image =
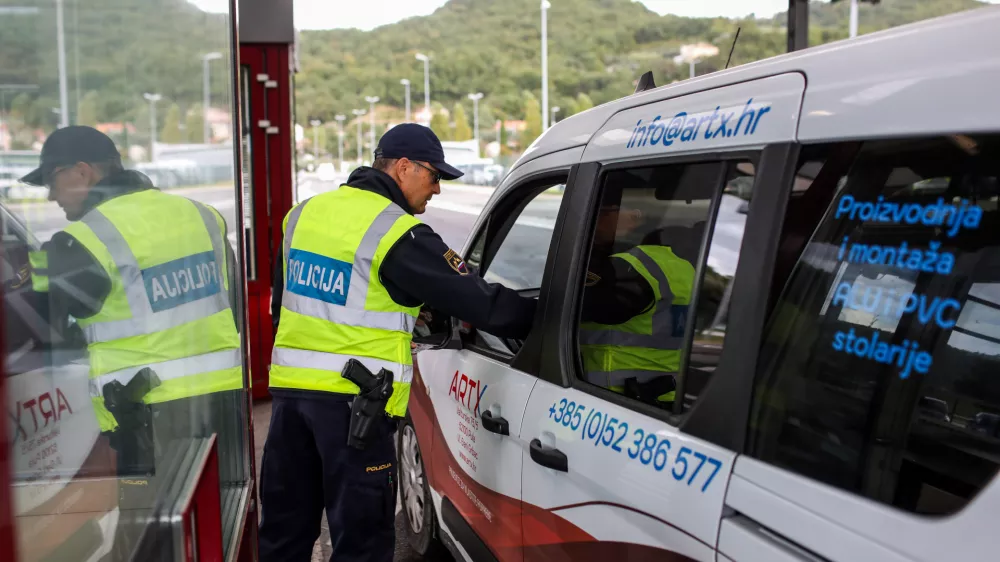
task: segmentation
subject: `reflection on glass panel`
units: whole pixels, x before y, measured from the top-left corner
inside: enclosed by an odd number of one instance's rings
[[[871,142],[849,159],[831,156],[834,173],[822,173],[828,182],[850,168],[841,190],[813,203],[824,214],[775,305],[758,366],[749,451],[758,459],[903,510],[932,516],[958,512],[995,477],[1000,461],[1000,388],[996,377],[1000,350],[1000,285],[997,281],[998,138],[986,136],[951,136],[942,138]],[[851,207],[875,202],[888,211],[857,213]],[[911,216],[900,216],[897,209],[911,210]]]
[[[184,2],[148,3],[135,0],[65,1],[24,3],[24,8],[0,14],[0,175],[0,229],[3,239],[3,301],[7,395],[18,550],[22,560],[128,560],[147,551],[164,530],[150,527],[152,519],[171,514],[188,481],[198,476],[194,459],[204,452],[206,437],[217,436],[225,545],[228,549],[248,487],[248,464],[245,449],[246,404],[239,325],[242,283],[234,247],[238,233],[230,91],[231,57],[228,14],[206,14]]]
[[[499,283],[516,290],[540,289],[544,268],[563,192],[561,186],[552,186],[530,200],[517,217],[496,253],[484,275],[484,279],[491,283]]]

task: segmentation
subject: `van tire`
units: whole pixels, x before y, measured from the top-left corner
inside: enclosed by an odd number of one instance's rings
[[[401,424],[397,433],[397,465],[399,469],[399,478],[401,513],[408,542],[413,551],[421,556],[435,560],[447,551],[439,538],[438,522],[434,509],[423,461],[423,456],[416,438],[416,432],[408,414]],[[407,499],[412,492],[416,492],[422,509],[417,530],[412,521]]]

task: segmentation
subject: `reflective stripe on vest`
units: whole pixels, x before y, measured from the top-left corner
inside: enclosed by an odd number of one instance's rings
[[[352,265],[350,290],[348,291],[346,304],[342,306],[290,292],[286,281],[282,297],[282,306],[291,311],[337,324],[359,327],[408,332],[412,332],[415,326],[416,318],[406,314],[395,312],[365,311],[365,303],[367,298],[371,272],[372,259],[380,242],[392,227],[398,218],[406,214],[398,205],[390,204],[376,218],[366,231],[356,251]],[[285,260],[290,255],[292,238],[299,218],[308,201],[293,209],[288,218],[284,246]]]
[[[674,296],[668,279],[662,268],[647,254],[639,248],[634,248],[627,253],[639,260],[646,270],[657,281],[660,297],[656,302],[652,318],[651,334],[639,334],[621,331],[609,328],[599,329],[589,329],[583,326],[579,332],[579,345],[599,345],[654,349],[667,351],[680,350],[683,345],[684,338],[674,336],[674,314],[672,307]]]
[[[154,371],[161,382],[199,374],[238,368],[242,367],[242,355],[240,349],[229,349],[221,351],[133,367],[101,375],[90,379],[90,393],[92,397],[101,397],[104,385],[116,380],[125,386],[137,373],[147,367]]]
[[[146,292],[141,270],[131,249],[122,234],[106,216],[96,209],[86,214],[81,220],[107,248],[116,265],[131,312],[131,319],[92,323],[82,328],[88,343],[101,343],[139,335],[147,335],[175,327],[216,314],[229,308],[228,295],[221,280],[226,273],[222,270],[224,262],[224,252],[221,232],[211,210],[199,203],[192,201],[199,212],[208,232],[215,257],[215,273],[220,290],[209,297],[186,303],[166,311],[154,312]],[[189,277],[188,282],[194,284],[195,280]]]
[[[364,365],[374,376],[383,368],[393,372],[393,383],[411,383],[413,370],[412,366],[373,358],[337,354],[308,350],[275,347],[272,353],[272,363],[292,367],[323,370],[341,373],[346,363],[352,358]]]
[[[412,333],[419,307],[401,305],[393,301],[379,277],[377,268],[395,242],[420,221],[381,195],[344,185],[337,190],[318,195],[293,208],[284,220],[284,284],[282,292],[282,315],[272,354],[270,387],[346,394],[357,393],[357,386],[342,377],[341,372],[349,359],[356,359],[374,374],[385,368],[393,373],[394,391],[385,409],[392,416],[405,416],[413,369],[410,363]],[[339,222],[332,225],[328,215],[335,212],[344,214]]]

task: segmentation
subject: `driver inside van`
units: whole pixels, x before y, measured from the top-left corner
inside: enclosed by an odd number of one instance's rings
[[[658,407],[669,407],[675,399],[676,375],[680,366],[681,349],[695,275],[691,254],[678,246],[689,240],[699,240],[687,228],[668,228],[652,230],[655,226],[646,219],[637,204],[614,204],[615,198],[606,196],[598,213],[593,252],[587,274],[583,304],[583,321],[578,335],[586,381]],[[641,236],[639,243],[629,249],[615,247],[623,240],[634,240]]]

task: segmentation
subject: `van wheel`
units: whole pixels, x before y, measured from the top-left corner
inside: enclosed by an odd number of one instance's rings
[[[438,538],[437,521],[424,468],[423,459],[415,430],[408,415],[400,427],[397,447],[400,487],[401,509],[406,521],[406,534],[411,548],[420,555],[429,557],[442,553],[444,549]]]

